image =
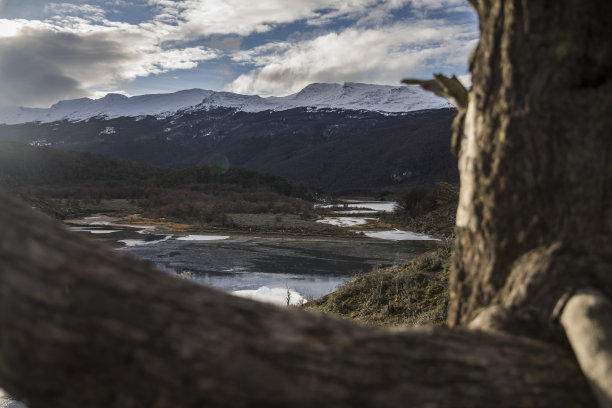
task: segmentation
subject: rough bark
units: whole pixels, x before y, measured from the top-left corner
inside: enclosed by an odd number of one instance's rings
[[[612,145],[612,49],[609,45],[612,29],[608,21],[612,11],[612,2],[605,0],[583,1],[574,0],[550,1],[471,0],[480,17],[481,39],[472,59],[473,88],[465,117],[460,153],[461,190],[457,219],[457,244],[452,277],[449,322],[453,325],[522,329],[545,336],[554,335],[555,308],[561,298],[582,287],[596,287],[609,298],[612,294],[612,276],[609,272],[612,262],[612,202],[610,196],[612,177],[611,153]]]
[[[94,407],[309,406],[418,406],[513,407],[586,406],[595,402],[570,351],[565,347],[522,337],[463,330],[430,330],[394,331],[364,327],[333,318],[259,304],[175,278],[146,263],[131,259],[65,230],[59,224],[15,203],[14,199],[0,195],[0,336],[0,384],[15,396],[27,402],[31,408],[43,407],[70,408]]]

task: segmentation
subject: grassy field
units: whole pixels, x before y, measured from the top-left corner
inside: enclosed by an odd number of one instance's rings
[[[257,214],[231,213],[227,215],[229,221],[229,225],[241,231],[256,232],[265,232],[286,233],[296,235],[322,235],[341,236],[360,237],[344,228],[338,227],[315,222],[314,217],[305,217],[295,214],[273,214],[267,213]]]
[[[443,241],[436,250],[421,255],[408,264],[384,268],[376,268],[372,272],[359,276],[341,286],[334,292],[305,304],[303,308],[334,314],[368,324],[379,325],[409,325],[413,326],[428,325],[440,326],[445,324],[447,315],[449,266],[452,247],[451,241]]]
[[[163,228],[171,232],[219,232],[262,233],[346,237],[360,238],[362,236],[347,229],[316,222],[316,214],[309,215],[264,213],[225,213],[222,220],[213,220],[209,223],[204,220],[186,222],[180,219],[157,217],[150,217],[142,214],[145,209],[140,206],[138,200],[118,199],[87,200],[67,199],[53,199],[40,202],[40,205],[46,205],[54,211],[60,218],[72,220],[95,214],[101,214],[116,219],[112,222],[140,225],[151,225]]]

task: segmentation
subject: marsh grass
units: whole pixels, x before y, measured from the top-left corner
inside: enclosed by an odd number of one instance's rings
[[[384,268],[375,268],[369,273],[355,277],[341,286],[334,292],[305,304],[304,308],[331,313],[370,324],[383,325],[406,325],[417,326],[428,325],[441,326],[446,324],[448,299],[449,262],[452,244],[449,240],[445,240],[433,251],[422,254],[407,264]]]

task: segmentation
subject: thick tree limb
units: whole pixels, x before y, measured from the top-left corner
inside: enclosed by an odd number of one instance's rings
[[[16,203],[13,198],[0,194],[0,385],[13,395],[26,401],[30,407],[83,408],[112,407],[281,406],[424,406],[507,407],[590,406],[594,401],[572,355],[564,347],[519,337],[458,330],[434,330],[390,331],[359,326],[342,320],[259,304],[171,277],[148,264],[131,259],[67,231],[58,224]]]
[[[592,289],[579,291],[567,301],[561,316],[561,322],[584,373],[589,380],[594,391],[599,401],[600,407],[612,408],[612,303],[598,291]]]

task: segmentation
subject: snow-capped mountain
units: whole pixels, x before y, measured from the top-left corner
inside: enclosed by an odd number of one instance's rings
[[[129,97],[119,94],[108,94],[102,98],[94,100],[87,98],[61,101],[48,108],[27,108],[21,107],[0,109],[0,123],[11,124],[34,122],[48,123],[61,120],[78,121],[84,120],[94,117],[102,117],[113,118],[125,116],[134,117],[146,115],[170,115],[181,109],[199,104],[204,99],[214,93],[213,91],[194,89],[165,94],[153,94]]]
[[[439,109],[453,106],[449,101],[424,90],[418,86],[390,86],[355,83],[336,84],[322,83],[316,83],[308,86],[299,92],[289,96],[277,98],[273,97],[268,98],[269,101],[285,108],[304,107],[332,108],[396,113],[432,109]]]
[[[76,122],[95,117],[113,118],[147,116],[167,117],[181,110],[231,108],[246,112],[279,111],[302,107],[321,109],[365,110],[370,111],[396,113],[453,107],[448,100],[438,97],[415,86],[400,86],[400,87],[354,83],[336,84],[321,83],[309,85],[296,94],[283,97],[269,97],[265,98],[255,95],[242,95],[233,93],[196,89],[186,90],[168,94],[154,94],[129,97],[118,94],[109,94],[100,99],[83,98],[58,102],[49,108],[27,108],[21,107],[0,109],[0,124],[14,124],[34,122],[48,123],[63,120]]]

